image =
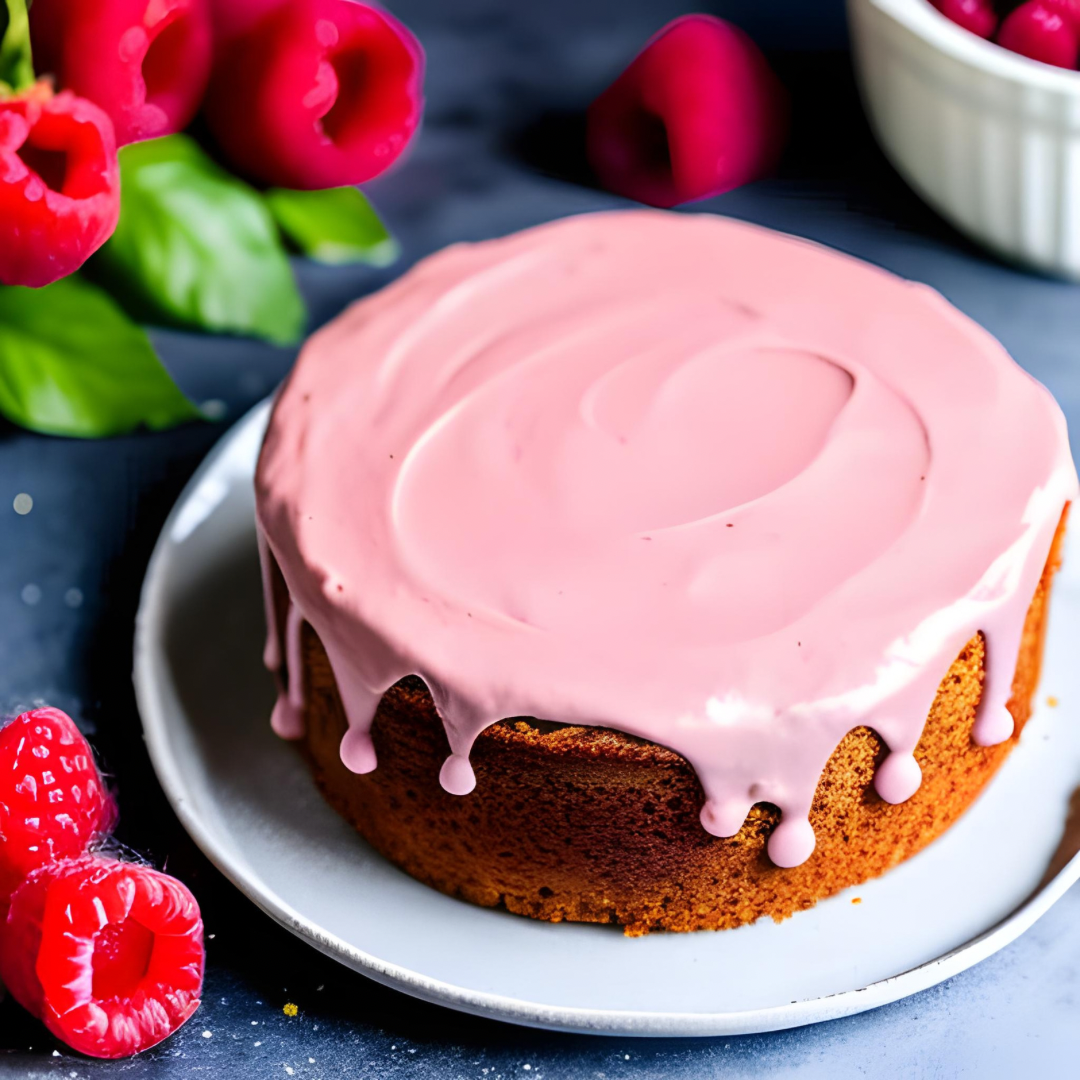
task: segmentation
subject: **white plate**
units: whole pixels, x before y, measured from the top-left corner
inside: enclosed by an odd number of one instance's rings
[[[263,402],[226,436],[195,475],[168,520],[148,569],[136,631],[135,684],[147,741],[159,778],[182,822],[208,857],[265,912],[322,951],[382,983],[454,1008],[534,1026],[628,1035],[717,1035],[773,1030],[855,1013],[927,988],[980,961],[1024,932],[1080,875],[1080,855],[1050,879],[1047,868],[1073,852],[1061,846],[1069,798],[1080,782],[1080,674],[1070,656],[1080,629],[1080,541],[1073,541],[1057,585],[1040,702],[1053,693],[1063,702],[1056,710],[1041,704],[1017,748],[972,811],[926,851],[877,880],[848,891],[778,925],[768,920],[733,931],[625,939],[615,928],[567,924],[551,925],[453,900],[415,882],[379,857],[323,802],[295,748],[275,738],[267,725],[274,691],[260,660],[264,631],[253,521],[252,472],[270,406]]]

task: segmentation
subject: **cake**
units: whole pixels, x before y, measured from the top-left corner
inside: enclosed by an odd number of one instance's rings
[[[256,496],[269,629],[265,660],[280,680],[273,730],[299,742],[327,799],[375,848],[409,874],[449,895],[543,919],[621,924],[628,933],[734,927],[767,915],[778,920],[890,868],[932,842],[972,804],[1021,735],[1037,684],[1049,598],[1076,478],[1061,410],[991,337],[930,289],[808,242],[716,216],[627,211],[574,217],[493,241],[448,247],[346,312],[310,339],[276,402],[257,469]]]

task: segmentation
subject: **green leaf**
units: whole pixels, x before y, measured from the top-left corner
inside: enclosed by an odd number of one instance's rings
[[[26,0],[0,0],[0,85],[9,91],[20,91],[32,85],[35,80],[32,59],[29,26]]]
[[[178,389],[157,357],[143,329],[131,321],[104,292],[73,275],[43,288],[0,287],[0,412],[18,425],[45,433],[90,438],[124,433],[143,425],[156,430],[201,417],[199,412]]]
[[[258,193],[211,161],[192,139],[180,134],[125,146],[120,152],[122,202],[118,228],[97,257],[96,268],[127,305],[142,315],[180,325],[257,336],[282,344],[296,342],[302,333],[307,316],[272,217]]]
[[[354,186],[317,191],[300,191],[284,189],[271,189],[265,193],[266,202],[283,233],[304,254],[317,261],[328,264],[365,263],[380,267],[388,265],[398,257],[399,248],[364,195]]]

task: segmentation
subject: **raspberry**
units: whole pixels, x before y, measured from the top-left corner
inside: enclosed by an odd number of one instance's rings
[[[115,819],[115,806],[104,785],[87,742],[67,715],[55,708],[40,708],[21,715],[0,731],[0,909],[30,872],[48,863],[85,853],[90,842],[110,829]]]
[[[0,101],[0,284],[44,286],[76,270],[113,233],[119,214],[119,174],[112,125],[107,116],[95,105],[66,91],[55,96],[41,84],[24,94]]]
[[[787,94],[750,38],[736,27],[710,15],[687,15],[672,22],[655,34],[619,78],[588,109],[586,139],[590,162],[600,182],[610,190],[645,203],[666,207],[719,194],[763,175],[777,162],[786,135],[788,116]]]
[[[1048,3],[1043,0],[1028,0],[1009,14],[1003,23],[997,37],[997,43],[1012,51],[1043,63],[1066,68],[1075,68],[1080,54],[1080,33],[1066,13],[1068,9],[1061,5]]]
[[[945,16],[965,29],[983,38],[991,38],[997,26],[998,19],[990,0],[932,0],[933,5]]]
[[[212,39],[209,0],[43,0],[36,0],[29,10],[32,44],[37,70],[53,74],[60,85],[96,102],[113,119],[118,146],[179,131],[192,120],[205,91],[211,65]]]
[[[181,1026],[199,1007],[204,963],[202,924],[198,906],[188,889],[177,880],[146,867],[97,856],[84,856],[37,869],[15,893],[5,922],[0,927],[0,976],[13,996],[74,1050],[96,1057],[117,1059],[154,1046]]]
[[[1062,17],[1062,19],[1076,30],[1080,31],[1080,0],[1043,0],[1043,6]]]
[[[251,30],[224,44],[217,56],[205,106],[206,118],[223,153],[239,171],[267,184],[300,189],[317,189],[361,183],[381,173],[402,153],[419,123],[422,106],[423,52],[413,35],[387,12],[350,0],[290,0],[262,17]]]

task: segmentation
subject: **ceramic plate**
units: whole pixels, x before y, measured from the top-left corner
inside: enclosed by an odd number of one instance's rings
[[[626,1035],[717,1035],[773,1030],[855,1013],[924,989],[980,961],[1024,932],[1080,875],[1080,860],[1063,840],[1070,797],[1080,782],[1080,671],[1071,655],[1080,634],[1080,530],[1075,531],[1057,587],[1039,706],[1018,747],[972,810],[926,851],[881,878],[836,896],[778,925],[769,920],[733,931],[627,939],[616,928],[571,924],[551,925],[450,899],[417,883],[378,856],[322,801],[298,752],[269,731],[273,683],[260,664],[264,630],[253,516],[252,474],[270,404],[262,403],[226,436],[195,475],[167,521],[148,570],[137,624],[135,683],[147,741],[159,779],[182,822],[208,857],[265,912],[322,951],[370,977],[422,998],[466,1011],[535,1026]]]

